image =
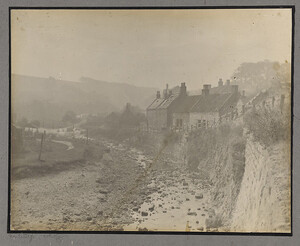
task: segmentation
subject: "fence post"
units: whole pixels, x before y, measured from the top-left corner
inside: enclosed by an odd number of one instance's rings
[[[42,148],[43,146],[44,136],[46,132],[44,129],[43,135],[42,133],[40,148],[39,155],[38,159],[41,161]]]

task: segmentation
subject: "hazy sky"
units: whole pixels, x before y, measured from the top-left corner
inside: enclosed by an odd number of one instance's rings
[[[216,83],[219,77],[227,79],[242,62],[255,62],[267,59],[282,62],[291,60],[291,10],[285,9],[263,9],[257,10],[249,9],[247,10],[13,10],[11,19],[12,27],[11,31],[12,39],[12,72],[20,74],[47,77],[51,76],[65,80],[79,81],[80,77],[84,76],[112,82],[123,82],[140,86],[157,87],[162,88],[167,82],[172,86],[186,81],[188,89],[199,89],[203,83]]]

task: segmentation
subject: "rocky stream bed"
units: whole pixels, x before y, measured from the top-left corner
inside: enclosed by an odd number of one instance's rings
[[[141,151],[118,144],[103,140],[102,144],[111,150],[104,154],[101,160],[86,161],[62,172],[39,177],[18,179],[12,182],[12,229],[19,230],[94,230],[98,231],[109,230],[123,230],[134,231],[138,230],[179,231],[205,231],[205,219],[214,217],[214,211],[209,206],[209,186],[204,180],[200,181],[196,176],[184,171],[182,164],[173,160],[155,161],[153,157],[145,154]],[[68,163],[61,163],[61,165],[68,165]]]

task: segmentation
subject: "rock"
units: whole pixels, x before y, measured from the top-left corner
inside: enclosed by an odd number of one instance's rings
[[[164,212],[163,210],[163,213],[167,213],[166,209]]]
[[[199,224],[199,221],[196,221],[196,224]]]
[[[133,211],[137,212],[139,209],[140,208],[136,207],[132,209]]]
[[[193,216],[197,216],[197,213],[195,212],[188,212],[187,215]]]
[[[139,228],[138,231],[147,231],[149,230],[145,227],[146,228]]]
[[[150,212],[154,211],[154,209],[155,205],[152,205],[149,209]]]
[[[188,186],[188,183],[187,182],[183,182],[183,186]]]
[[[205,214],[202,214],[202,216],[205,216]]]
[[[86,218],[88,221],[91,221],[92,219],[90,216]]]
[[[103,215],[103,211],[98,211],[97,215],[102,216]]]
[[[148,216],[148,212],[142,211],[141,214],[143,216]]]
[[[202,199],[203,198],[203,194],[199,194],[194,196],[196,197],[194,198],[198,199]]]
[[[197,210],[201,210],[201,208],[197,208]]]
[[[102,189],[98,191],[100,192],[99,193],[103,194],[107,194],[108,192],[108,190]]]
[[[188,198],[186,198],[186,201],[190,201],[190,199]]]
[[[203,227],[199,227],[198,229],[197,227],[197,230],[202,231],[205,229]]]

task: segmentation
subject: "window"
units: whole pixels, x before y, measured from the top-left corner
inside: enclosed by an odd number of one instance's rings
[[[202,127],[205,128],[206,128],[206,120],[203,120],[202,123]]]
[[[182,128],[183,122],[183,120],[181,119],[176,119],[176,127],[181,128]]]
[[[201,120],[198,120],[197,127],[200,128],[201,128],[201,122],[202,124]]]

